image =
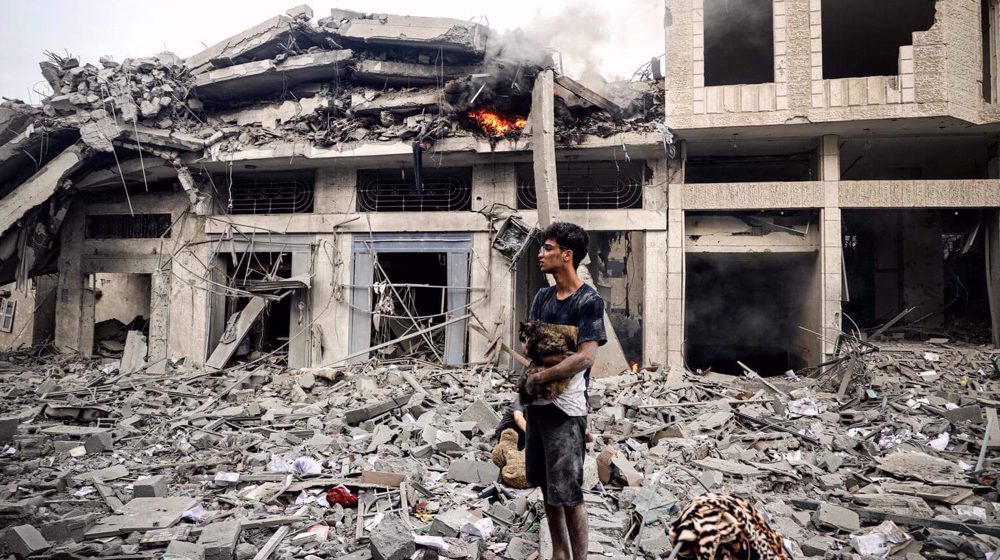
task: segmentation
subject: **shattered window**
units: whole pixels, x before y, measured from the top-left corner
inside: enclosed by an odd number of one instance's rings
[[[8,298],[0,298],[0,331],[10,333],[13,331],[13,327],[16,302]]]
[[[633,160],[628,162],[605,161],[583,162],[568,162],[557,164],[559,208],[567,210],[628,209],[642,209],[643,187],[652,179],[652,172],[644,160]],[[516,168],[518,209],[537,209],[533,164],[517,164]]]

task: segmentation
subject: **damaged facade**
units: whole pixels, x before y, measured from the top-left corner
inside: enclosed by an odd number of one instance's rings
[[[339,10],[315,21],[308,7],[294,8],[184,60],[169,54],[93,66],[53,55],[41,67],[55,93],[38,108],[7,102],[0,170],[4,191],[0,270],[22,302],[14,316],[21,337],[0,334],[8,348],[52,339],[59,350],[91,354],[110,331],[120,347],[129,328],[139,327],[148,338],[147,363],[160,370],[177,361],[222,368],[232,360],[279,354],[292,367],[317,367],[414,353],[448,365],[497,360],[497,343],[512,344],[533,292],[545,282],[534,267],[532,236],[507,234],[558,219],[579,223],[593,235],[588,275],[605,298],[618,341],[608,353],[608,374],[637,362],[741,373],[741,363],[766,375],[815,366],[835,355],[840,332],[871,331],[909,308],[894,332],[931,334],[995,343],[998,330],[998,189],[995,8],[988,2],[940,0],[910,11],[895,3],[772,1],[669,0],[666,4],[666,58],[641,79],[596,91],[548,69],[552,56],[513,33],[501,36],[481,25],[437,18],[361,14]],[[94,314],[101,301],[125,299],[118,286],[140,286],[148,296],[108,326]],[[848,38],[847,22],[862,14],[868,34]]]
[[[513,264],[490,246],[508,216],[523,224],[536,224],[535,152],[543,140],[550,145],[544,164],[573,181],[557,195],[572,211],[563,216],[609,236],[595,236],[594,275],[630,334],[639,333],[643,303],[642,230],[659,226],[667,166],[659,122],[662,118],[662,83],[654,80],[609,86],[600,93],[548,70],[552,56],[516,34],[501,36],[482,25],[440,18],[361,14],[338,10],[316,21],[306,6],[264,22],[183,61],[169,53],[120,63],[102,58],[99,67],[53,55],[40,66],[55,93],[39,108],[6,103],[4,178],[4,282],[15,281],[22,292],[45,278],[58,285],[52,297],[37,302],[57,316],[51,331],[10,339],[9,349],[51,338],[60,351],[104,354],[122,350],[128,330],[141,330],[148,339],[147,363],[156,372],[179,360],[212,367],[271,354],[286,358],[289,367],[315,367],[413,352],[450,365],[483,360],[497,337],[510,342],[515,322],[510,313],[526,314],[524,290],[542,283],[524,257]],[[109,300],[127,308],[113,318],[103,317],[99,308]],[[542,82],[547,103],[539,109],[531,98]],[[631,361],[642,362],[642,344],[630,344]],[[17,320],[27,319],[31,303],[20,304]],[[623,222],[634,222],[635,233],[619,231]],[[470,336],[470,321],[488,333]],[[540,204],[556,205],[555,190]]]

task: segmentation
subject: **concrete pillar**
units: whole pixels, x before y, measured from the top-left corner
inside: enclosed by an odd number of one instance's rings
[[[311,289],[294,291],[290,296],[291,300],[291,306],[289,332],[288,359],[288,368],[302,368],[311,366],[311,330],[309,324],[312,313],[311,304]],[[308,252],[298,251],[291,254],[291,273],[293,277],[308,274],[311,268],[312,254]]]
[[[162,261],[158,266],[159,272],[154,273],[152,307],[157,329],[166,333],[164,357],[173,358],[186,358],[190,364],[202,365],[218,341],[209,339],[212,312],[210,302],[211,291],[218,290],[207,281],[213,277],[211,256],[212,244],[197,243],[204,240],[205,218],[187,214],[176,223],[172,232],[170,247],[164,247]],[[154,331],[151,322],[150,341],[150,356],[157,352]],[[158,307],[165,309],[160,319],[156,319]],[[162,366],[156,365],[149,370],[155,372]],[[167,255],[173,255],[168,262]]]
[[[170,307],[171,281],[169,265],[165,267],[154,270],[151,276],[150,320],[148,344],[148,362],[153,364],[148,370],[153,373],[162,373],[166,371],[166,358],[168,358],[168,343],[170,319]],[[183,355],[202,363],[204,358],[195,354],[188,355]]]
[[[513,273],[510,262],[491,247],[491,233],[478,232],[473,234],[473,247],[471,259],[470,293],[471,311],[487,331],[492,333],[497,328],[503,342],[511,344],[514,330]],[[489,208],[494,204],[501,204],[516,208],[516,185],[515,166],[511,164],[474,165],[472,186],[473,208]],[[471,331],[468,341],[469,354],[468,361],[475,362],[482,360],[489,345],[489,339]],[[501,363],[507,363],[508,356],[501,356]]]
[[[317,170],[316,175],[314,193],[314,212],[318,214],[339,213],[348,213],[356,211],[357,199],[356,201],[357,169],[338,167],[336,168],[321,168]]]
[[[824,205],[821,211],[822,228],[821,265],[820,269],[823,277],[822,302],[822,331],[825,341],[820,342],[825,356],[834,354],[834,343],[842,328],[843,262],[843,245],[841,227],[841,210],[839,206],[840,158],[839,149],[839,137],[835,135],[825,135],[820,140],[819,153],[820,175],[823,182],[824,196]]]
[[[665,311],[667,322],[667,365],[671,367],[684,367],[684,262],[685,256],[684,251],[685,229],[683,191],[684,183],[684,164],[687,154],[687,146],[686,142],[681,145],[681,159],[672,166],[670,180],[667,187],[667,208],[666,279],[666,307]],[[647,259],[648,267],[652,259]]]
[[[351,261],[351,234],[332,233],[317,236],[317,251],[312,282],[313,322],[311,342],[313,367],[319,367],[330,363],[347,355],[349,346],[350,300],[350,290],[347,286],[353,281],[350,273]]]
[[[532,95],[531,125],[533,161],[538,218],[539,225],[543,228],[556,221],[559,211],[554,136],[554,77],[552,69],[545,69],[537,75]]]
[[[55,345],[61,353],[81,352],[81,320],[85,279],[81,266],[84,218],[77,204],[73,204],[60,232],[61,246],[58,262],[59,278],[56,304]]]
[[[986,258],[987,289],[991,315],[992,335],[992,340],[994,347],[1000,347],[1000,209],[995,209],[986,210],[986,242],[985,246]]]
[[[786,14],[785,43],[788,70],[787,81],[788,107],[794,115],[806,115],[812,109],[813,93],[812,79],[813,57],[822,57],[821,47],[817,46],[814,52],[810,23],[810,4],[819,0],[786,0],[785,5]]]
[[[645,276],[643,284],[644,291],[643,298],[643,354],[645,365],[656,363],[665,365],[669,363],[667,341],[669,329],[668,324],[668,301],[670,276],[667,267],[668,231],[646,231],[644,245],[645,261]]]

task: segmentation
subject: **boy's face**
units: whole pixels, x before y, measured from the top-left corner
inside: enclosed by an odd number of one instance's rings
[[[552,273],[564,267],[568,263],[572,263],[572,251],[560,246],[554,238],[547,238],[542,244],[538,253],[539,266],[543,273]]]

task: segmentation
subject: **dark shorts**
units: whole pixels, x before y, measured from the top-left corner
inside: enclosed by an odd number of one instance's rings
[[[547,505],[563,507],[574,506],[583,502],[583,468],[586,449],[586,416],[570,417],[554,404],[527,406],[526,417],[527,425],[525,450],[526,458],[526,473],[529,486],[541,488]]]

